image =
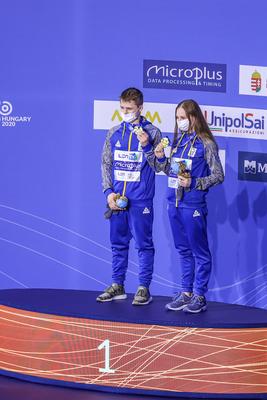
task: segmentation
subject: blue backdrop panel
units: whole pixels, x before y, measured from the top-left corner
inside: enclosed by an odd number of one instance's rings
[[[264,51],[266,2],[262,0],[257,1],[257,19],[252,14],[253,4],[249,1],[240,0],[230,3],[210,0],[185,2],[174,0],[138,0],[132,5],[119,0],[79,0],[57,1],[11,0],[1,5],[1,22],[0,107],[1,112],[0,139],[0,165],[2,189],[0,193],[0,253],[0,288],[41,287],[101,290],[110,283],[111,261],[108,224],[103,217],[105,202],[101,187],[100,158],[106,130],[93,128],[94,100],[117,100],[121,91],[128,86],[143,87],[143,60],[167,60],[222,64],[227,66],[226,92],[144,88],[146,102],[175,104],[185,98],[193,98],[203,105],[264,110],[266,106],[266,96],[239,95],[239,65],[267,66],[267,57]],[[266,163],[267,140],[226,137],[218,137],[217,142],[226,155],[226,176],[224,184],[211,190],[209,196],[209,236],[214,265],[209,294],[209,299],[267,308],[266,276],[267,272],[267,197],[266,182],[238,179],[238,152],[263,153],[262,164]],[[155,221],[154,232],[156,248],[155,273],[151,291],[157,294],[171,295],[179,286],[180,272],[178,258],[173,245],[167,217],[165,196],[166,178],[158,176],[156,180]],[[135,250],[130,253],[129,271],[126,285],[127,291],[134,292],[138,283],[137,276],[138,268]]]

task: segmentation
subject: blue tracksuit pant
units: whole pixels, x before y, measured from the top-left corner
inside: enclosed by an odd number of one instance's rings
[[[128,210],[115,214],[114,213],[110,219],[110,237],[112,253],[112,278],[113,282],[120,284],[124,283],[125,278],[128,265],[128,259],[129,243],[132,237],[135,241],[135,247],[138,251],[139,263],[139,284],[148,288],[151,282],[152,278],[154,259],[154,247],[152,239],[153,211],[153,207],[135,206],[131,205]]]
[[[209,248],[207,236],[207,220],[206,222],[207,213],[206,209],[196,207],[196,208],[175,207],[175,204],[169,204],[168,209],[168,213],[174,241],[175,246],[178,251],[180,256],[182,275],[182,291],[189,292],[193,292],[198,295],[203,295],[206,293],[211,271],[211,254]]]

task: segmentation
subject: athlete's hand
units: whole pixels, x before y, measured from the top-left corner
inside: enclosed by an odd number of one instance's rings
[[[164,148],[162,143],[160,142],[156,147],[154,151],[154,153],[156,157],[156,158],[160,159],[164,157],[165,156],[164,152]]]
[[[191,186],[192,179],[190,178],[192,177],[187,177],[187,178],[182,176],[178,176],[178,179],[179,185],[185,188],[187,188]]]
[[[142,147],[145,147],[149,142],[149,136],[146,132],[141,129],[143,128],[139,128],[136,130],[136,134],[137,138],[139,141]]]
[[[110,209],[115,210],[121,210],[121,208],[120,208],[116,205],[116,201],[117,197],[116,198],[116,193],[113,192],[109,194],[107,198],[108,206],[109,204]]]

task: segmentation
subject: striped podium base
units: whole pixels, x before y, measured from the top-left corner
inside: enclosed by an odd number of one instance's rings
[[[97,293],[84,291],[39,289],[0,290],[0,323],[1,341],[0,374],[36,382],[98,390],[179,397],[216,398],[267,398],[267,310],[221,303],[210,302],[207,312],[195,315],[189,315],[182,312],[168,312],[163,308],[168,299],[156,296],[150,305],[139,307],[131,305],[131,296],[126,300],[99,304],[95,300]]]

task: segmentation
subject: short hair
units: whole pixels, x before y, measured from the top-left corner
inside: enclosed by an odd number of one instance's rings
[[[140,90],[136,88],[131,87],[126,89],[121,93],[120,98],[120,100],[127,101],[134,101],[137,106],[139,106],[143,105],[143,94]]]

